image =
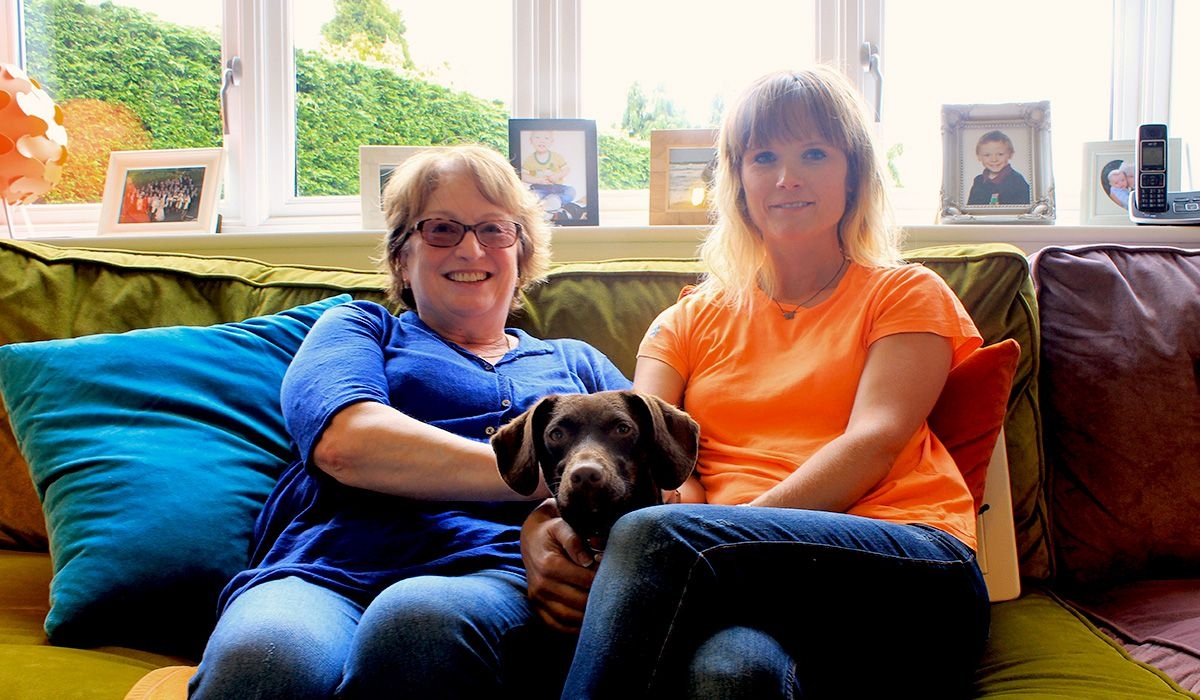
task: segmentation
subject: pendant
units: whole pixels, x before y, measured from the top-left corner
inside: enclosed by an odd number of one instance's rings
[[[792,320],[794,317],[796,312],[794,311],[789,311],[783,312],[783,316],[785,320]]]

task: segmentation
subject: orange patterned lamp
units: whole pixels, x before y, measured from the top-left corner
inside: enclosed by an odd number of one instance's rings
[[[67,135],[63,123],[63,112],[39,85],[21,69],[11,64],[0,64],[0,199],[3,203],[10,238],[12,234],[11,214],[7,205],[31,203],[50,190],[60,177],[67,158]]]

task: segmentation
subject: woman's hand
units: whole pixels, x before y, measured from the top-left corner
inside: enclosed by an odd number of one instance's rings
[[[560,632],[577,634],[581,626],[588,593],[592,584],[599,558],[591,552],[570,526],[560,518],[554,499],[547,499],[530,514],[523,525],[521,535],[521,551],[527,574],[528,595],[534,611],[545,624]]]

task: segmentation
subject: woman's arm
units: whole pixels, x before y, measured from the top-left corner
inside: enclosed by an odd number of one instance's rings
[[[416,499],[478,501],[495,500],[524,500],[547,497],[550,493],[543,483],[532,496],[524,497],[511,490],[500,475],[495,456],[489,444],[464,438],[412,418],[389,406],[372,401],[363,401],[348,405],[334,416],[312,450],[314,465],[344,485]]]
[[[902,333],[881,338],[871,345],[846,430],[811,456],[798,470],[754,500],[752,505],[802,508],[841,512],[848,509],[887,475],[898,455],[930,413],[944,385],[953,358],[950,339],[930,333]]]

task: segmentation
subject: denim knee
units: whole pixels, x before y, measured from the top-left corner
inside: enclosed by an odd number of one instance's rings
[[[512,631],[531,622],[523,577],[499,571],[458,577],[417,577],[398,582],[381,593],[363,613],[339,697],[377,697],[403,687],[410,697],[468,697],[498,694],[505,683],[505,642]]]
[[[189,685],[192,700],[275,698],[330,698],[342,677],[342,663],[350,643],[356,616],[353,606],[339,596],[296,579],[266,582],[248,590],[226,610],[209,640],[197,673]],[[305,610],[307,614],[296,615],[298,609]]]
[[[772,635],[749,627],[736,626],[723,629],[713,634],[698,647],[688,666],[687,697],[755,700],[788,699],[797,697],[795,662]]]

